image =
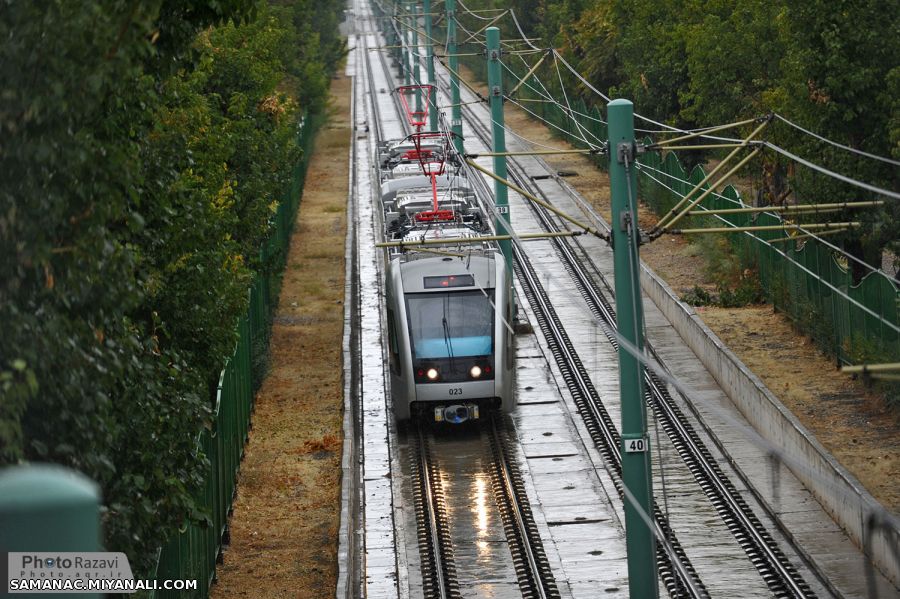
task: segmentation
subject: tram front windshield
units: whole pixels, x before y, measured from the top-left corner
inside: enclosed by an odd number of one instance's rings
[[[491,292],[486,296],[481,290],[433,293],[406,294],[407,313],[413,350],[414,359],[440,359],[490,355],[493,351],[493,310]]]

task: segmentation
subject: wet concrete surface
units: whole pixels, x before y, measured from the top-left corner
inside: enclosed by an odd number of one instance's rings
[[[432,453],[440,466],[440,473],[446,498],[458,578],[462,596],[468,598],[486,597],[502,599],[521,597],[516,575],[502,521],[494,499],[489,470],[491,460],[486,443],[472,427],[461,429],[449,429],[445,427],[436,431]]]

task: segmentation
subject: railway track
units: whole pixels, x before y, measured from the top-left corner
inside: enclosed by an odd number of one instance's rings
[[[414,427],[411,446],[411,475],[414,491],[414,500],[416,512],[416,526],[421,564],[422,584],[424,597],[431,599],[461,599],[459,583],[457,577],[449,528],[449,519],[438,467],[433,458],[428,432],[421,425]]]
[[[726,475],[658,376],[647,370],[645,376],[648,404],[657,420],[700,487],[772,592],[775,597],[813,597],[812,591]],[[621,477],[620,438],[612,419],[600,400],[587,372],[527,257],[516,247],[515,252],[517,274],[563,376],[595,445],[616,474],[613,478],[618,494],[624,499]],[[706,597],[708,593],[659,507],[655,505],[653,517],[657,538],[663,540],[657,547],[657,560],[661,580],[671,596]],[[560,259],[594,316],[604,323],[604,335],[617,350],[615,310],[588,270],[598,272],[578,242],[556,238],[552,242]],[[548,200],[540,188],[532,182],[515,158],[508,161],[511,180],[531,193]],[[487,147],[490,143],[490,132],[468,105],[463,105],[463,114],[469,126]],[[532,205],[531,210],[546,231],[555,232],[563,229],[546,209]],[[470,172],[470,179],[480,185],[483,198],[490,198],[490,191],[477,173]],[[439,83],[446,93],[448,85],[443,78]],[[507,530],[507,537],[515,537],[517,533]],[[647,349],[655,357],[655,353],[648,342]]]
[[[776,597],[814,597],[814,593],[731,482],[658,376],[649,370],[645,370],[647,401],[658,421],[700,487]],[[538,315],[542,330],[553,337],[554,354],[569,388],[595,444],[620,477],[621,469],[619,436],[590,381],[561,324],[553,311],[538,279],[526,257],[516,247],[517,274],[533,307],[540,306],[543,314]],[[604,334],[614,348],[619,349],[616,337],[616,315],[611,303],[588,271],[599,272],[581,246],[576,240],[554,238],[552,242],[560,259],[594,316],[604,323]],[[667,539],[677,558],[674,563],[658,554],[660,576],[672,596],[681,596],[686,591],[703,597],[706,592],[668,526],[659,508],[654,507],[658,539]],[[517,159],[509,159],[508,167],[511,180],[524,189],[546,201],[550,200],[528,176]],[[467,122],[486,146],[490,144],[490,132],[467,105],[463,107]],[[529,204],[545,231],[555,232],[563,229],[545,208]],[[651,344],[646,342],[647,351],[659,362]],[[617,491],[622,495],[621,480],[615,480]],[[576,247],[582,256],[576,256]]]
[[[554,599],[560,596],[551,570],[544,551],[542,542],[534,520],[519,470],[514,458],[511,445],[512,441],[506,429],[497,416],[492,416],[481,424],[489,437],[492,455],[491,470],[495,501],[500,510],[511,552],[516,568],[523,597],[530,599]]]
[[[522,479],[511,448],[512,442],[503,422],[490,417],[479,424],[482,441],[489,448],[486,472],[490,479],[495,503],[501,519],[522,596],[526,599],[556,599],[560,596],[535,523]],[[416,424],[410,432],[410,468],[416,514],[416,536],[419,547],[423,595],[428,598],[455,599],[461,597],[459,580],[455,563],[450,522],[432,437],[422,424]],[[384,139],[384,125],[375,105],[372,128],[379,140]],[[380,92],[375,80],[372,66],[367,60],[366,69],[369,88],[373,96]],[[410,133],[409,125],[402,119],[403,111],[395,95],[393,105],[405,134]],[[390,80],[392,74],[390,65],[382,53],[378,53],[379,66]],[[369,56],[368,49],[364,45],[363,54]]]
[[[560,595],[544,550],[512,448],[513,441],[502,420],[489,416],[478,423],[478,438],[486,458],[485,471],[490,480],[494,503],[500,516],[515,570],[520,591],[524,599],[558,599]],[[421,563],[422,586],[425,597],[439,599],[456,599],[461,597],[453,550],[450,520],[440,472],[441,442],[435,441],[428,425],[420,422],[410,426],[410,462],[416,512],[416,527]]]
[[[775,596],[782,597],[811,597],[813,593],[726,475],[669,393],[666,387],[654,373],[646,370],[647,400],[656,418],[699,485]],[[517,273],[538,316],[540,326],[551,343],[554,355],[595,444],[616,472],[618,479],[621,475],[620,439],[612,421],[602,404],[527,258],[516,248]],[[553,242],[561,261],[594,315],[605,323],[604,334],[615,349],[619,347],[614,331],[616,324],[614,308],[583,265],[592,263],[580,244],[556,238]],[[662,580],[672,596],[705,596],[706,592],[659,509],[654,507],[657,537],[665,540],[674,562],[660,546],[658,558]],[[544,194],[527,176],[516,160],[511,160],[510,176],[518,185],[539,196]],[[468,123],[487,146],[490,138],[487,127],[464,106]],[[545,209],[531,206],[546,231],[559,231],[560,227]],[[621,480],[615,479],[617,490],[622,497]],[[483,195],[488,198],[491,192],[483,186]],[[648,351],[656,357],[655,353],[648,343]],[[484,182],[478,177],[472,176],[473,181]],[[576,248],[582,256],[576,258]]]

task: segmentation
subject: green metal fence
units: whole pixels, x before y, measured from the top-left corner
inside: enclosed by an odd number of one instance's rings
[[[294,221],[299,204],[314,136],[321,119],[318,115],[306,115],[301,121],[298,131],[298,142],[303,151],[301,159],[293,170],[291,182],[285,191],[272,221],[270,236],[260,249],[260,264],[250,288],[248,309],[237,325],[238,341],[234,352],[221,372],[216,392],[212,427],[199,433],[198,442],[209,462],[206,480],[197,497],[199,506],[208,519],[202,523],[186,523],[178,535],[170,538],[160,551],[155,579],[193,579],[198,581],[198,590],[193,592],[158,590],[150,595],[154,599],[207,597],[215,575],[216,562],[226,539],[228,520],[236,490],[237,475],[248,434],[255,389],[261,379],[265,364],[272,313]]]
[[[742,267],[757,270],[761,284],[774,306],[788,315],[823,347],[827,347],[844,363],[866,361],[896,361],[900,356],[900,319],[898,286],[881,271],[873,271],[856,284],[842,254],[820,240],[813,238],[791,241],[777,241],[785,238],[790,230],[782,229],[729,235],[729,241],[741,260]],[[638,158],[641,165],[641,196],[659,215],[667,212],[680,198],[706,176],[699,165],[689,174],[684,170],[676,156],[670,153],[663,158],[657,153],[648,153]],[[777,214],[721,214],[722,219],[737,227],[766,225],[783,226],[784,222]],[[739,193],[734,187],[728,185],[721,194],[711,194],[702,204],[710,210],[731,208],[744,205]]]

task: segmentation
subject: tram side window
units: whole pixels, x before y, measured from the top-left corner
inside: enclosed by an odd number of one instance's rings
[[[390,356],[390,364],[392,372],[398,376],[401,374],[401,362],[399,356],[399,345],[398,345],[394,314],[393,310],[388,309],[387,313],[388,325],[388,332]]]

